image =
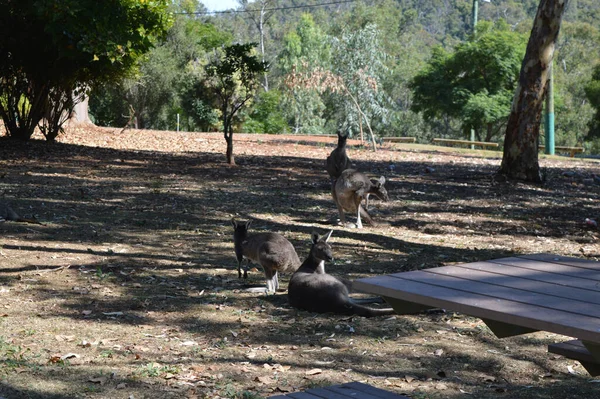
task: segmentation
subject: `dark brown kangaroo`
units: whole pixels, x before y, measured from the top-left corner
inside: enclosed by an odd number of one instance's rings
[[[301,263],[293,246],[286,238],[279,234],[270,232],[263,233],[259,233],[249,236],[248,231],[252,221],[242,222],[238,222],[233,217],[231,221],[234,228],[234,243],[236,256],[238,263],[238,277],[241,278],[241,264],[245,258],[261,265],[264,270],[266,280],[267,292],[276,292],[279,287],[278,272],[293,272],[298,269]],[[244,269],[244,278],[247,278],[247,266]]]
[[[346,285],[338,279],[324,272],[324,263],[333,261],[332,248],[327,242],[333,232],[331,231],[321,238],[317,233],[312,232],[312,247],[307,258],[291,278],[288,287],[288,296],[290,305],[296,308],[313,312],[322,313],[332,312],[337,314],[354,315],[369,317],[394,314],[394,310],[390,308],[379,309],[366,307],[353,302],[349,297],[349,293]]]
[[[365,209],[361,205],[362,200],[367,198],[368,194],[372,194],[384,201],[388,201],[389,197],[387,191],[384,186],[385,182],[385,177],[381,176],[377,181],[372,181],[364,174],[354,169],[346,169],[336,181],[334,189],[335,192],[334,199],[338,208],[341,223],[345,225],[346,221],[344,211],[357,213],[357,220],[356,227],[362,228],[361,216],[371,225],[376,225],[376,223]]]
[[[338,142],[337,146],[330,154],[327,158],[326,163],[326,169],[331,179],[336,179],[340,176],[343,171],[352,167],[351,162],[347,154],[346,149],[347,135],[342,135],[338,130],[337,134],[338,138]]]
[[[34,219],[20,217],[9,205],[4,203],[0,203],[0,221],[10,221],[26,223],[37,224],[43,224],[38,221]]]

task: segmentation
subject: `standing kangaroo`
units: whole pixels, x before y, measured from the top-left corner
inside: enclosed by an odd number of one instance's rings
[[[233,236],[234,240],[235,252],[238,263],[238,278],[241,278],[241,265],[244,258],[248,259],[261,265],[264,270],[266,281],[266,286],[267,292],[275,292],[279,289],[278,272],[293,272],[298,269],[301,263],[299,258],[293,246],[286,238],[279,234],[270,232],[263,233],[259,233],[249,236],[248,231],[252,221],[242,222],[238,222],[233,217],[231,221],[234,228],[234,232]],[[244,278],[247,279],[247,268],[244,268]]]
[[[346,149],[347,135],[342,135],[338,130],[337,134],[338,138],[338,142],[337,146],[330,154],[327,158],[326,163],[326,169],[331,179],[334,180],[338,178],[344,170],[352,168],[351,162],[347,154]]]
[[[346,149],[347,135],[342,135],[339,131],[337,132],[338,140],[337,146],[326,159],[326,168],[331,180],[331,191],[333,200],[337,203],[335,187],[337,179],[339,178],[343,171],[352,167],[352,164],[347,154]]]
[[[384,201],[388,201],[389,197],[387,191],[384,186],[385,182],[385,177],[381,176],[377,181],[372,181],[364,174],[354,169],[346,169],[336,181],[334,189],[335,192],[334,199],[338,208],[341,223],[345,225],[346,221],[344,211],[357,213],[357,220],[356,227],[362,228],[361,216],[371,225],[378,225],[361,205],[362,200],[367,198],[369,194],[373,194]]]
[[[332,261],[333,257],[331,246],[327,243],[333,231],[332,230],[324,236],[319,236],[316,232],[312,232],[312,245],[307,258],[291,277],[288,287],[288,296],[290,305],[296,308],[319,313],[325,313],[329,312],[348,315],[356,315],[368,317],[393,314],[394,310],[390,308],[381,309],[371,308],[357,304],[350,299],[348,289],[342,281],[324,272],[324,263]]]

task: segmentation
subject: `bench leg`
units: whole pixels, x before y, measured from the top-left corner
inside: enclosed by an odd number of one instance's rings
[[[385,301],[391,306],[392,306],[396,313],[401,314],[415,314],[420,313],[429,310],[434,308],[428,306],[402,300],[388,297],[384,297]]]
[[[496,321],[487,319],[482,319],[482,320],[498,338],[502,338],[525,334],[535,332],[540,330],[532,329]]]

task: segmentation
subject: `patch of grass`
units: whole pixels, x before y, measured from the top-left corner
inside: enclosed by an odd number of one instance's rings
[[[31,357],[31,352],[29,348],[24,348],[6,341],[4,337],[0,336],[0,373],[4,372],[5,373],[20,367],[27,366],[27,362]]]

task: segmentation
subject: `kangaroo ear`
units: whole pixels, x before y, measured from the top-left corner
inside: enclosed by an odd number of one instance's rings
[[[316,244],[319,240],[319,234],[315,231],[313,230],[311,233],[311,240],[313,244]]]
[[[333,230],[331,230],[326,234],[324,235],[322,239],[324,242],[328,242],[328,241],[331,236],[333,232]]]
[[[385,177],[383,176],[381,176],[378,181],[381,185],[384,185],[386,181]]]
[[[248,220],[246,223],[246,228],[249,229],[251,224],[252,224],[252,220]]]
[[[233,216],[231,219],[231,222],[234,228],[237,228],[238,223],[237,222]]]

